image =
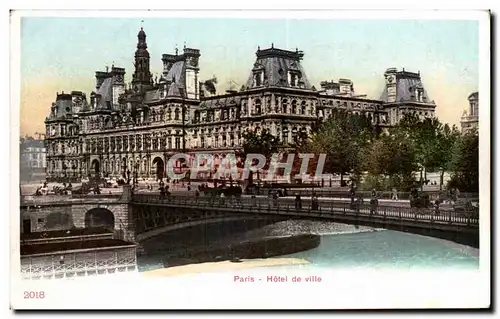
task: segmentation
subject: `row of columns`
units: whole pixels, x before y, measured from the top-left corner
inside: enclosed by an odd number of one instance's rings
[[[314,100],[301,100],[288,97],[276,96],[273,93],[271,96],[255,97],[249,97],[247,105],[243,104],[242,109],[242,117],[246,117],[254,115],[267,114],[284,114],[310,116],[316,116],[316,104]]]
[[[127,135],[112,137],[106,137],[94,139],[89,139],[84,141],[84,149],[91,154],[102,153],[111,153],[123,151],[156,151],[168,149],[183,149],[183,140],[182,135],[168,135],[165,133],[158,133],[154,134],[148,133],[137,135]]]

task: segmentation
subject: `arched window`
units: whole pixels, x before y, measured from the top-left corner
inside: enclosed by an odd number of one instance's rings
[[[174,112],[174,120],[180,120],[180,112],[179,108],[176,108]]]
[[[287,112],[288,114],[288,101],[287,99],[283,99],[282,102],[282,113],[286,114]]]
[[[254,103],[254,111],[255,109],[254,114],[256,115],[260,115],[261,113],[261,101],[260,99],[256,99]]]
[[[297,102],[296,100],[292,100],[292,108],[291,113],[293,114],[297,114]]]
[[[230,145],[231,147],[235,146],[234,139],[234,134],[232,133],[231,132],[229,136],[230,140]]]

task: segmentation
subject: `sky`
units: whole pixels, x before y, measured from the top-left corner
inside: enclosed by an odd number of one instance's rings
[[[478,22],[471,20],[396,20],[336,19],[324,20],[302,19],[158,18],[146,18],[142,24],[146,33],[153,76],[162,72],[161,54],[174,53],[177,46],[181,52],[183,45],[201,50],[199,80],[210,79],[214,74],[218,80],[218,92],[223,93],[233,82],[236,89],[245,84],[255,60],[255,50],[271,47],[292,50],[297,48],[305,53],[302,63],[310,83],[318,88],[321,81],[343,78],[352,79],[357,94],[365,94],[370,98],[378,99],[383,90],[385,69],[393,67],[421,73],[423,84],[430,97],[437,105],[436,114],[443,123],[458,124],[463,111],[468,108],[467,96],[479,88],[479,53]],[[22,17],[21,22],[21,85],[20,130],[21,136],[45,132],[44,121],[58,92],[83,91],[89,95],[95,88],[95,72],[113,64],[126,69],[126,82],[131,81],[138,32],[141,26],[141,18],[68,18]]]

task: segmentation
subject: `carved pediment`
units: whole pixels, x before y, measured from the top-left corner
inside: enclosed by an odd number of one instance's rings
[[[296,62],[294,60],[291,64],[290,62],[289,68],[293,70],[298,70],[298,66]]]
[[[260,70],[264,68],[263,64],[259,61],[256,61],[254,64],[253,69],[256,70]]]

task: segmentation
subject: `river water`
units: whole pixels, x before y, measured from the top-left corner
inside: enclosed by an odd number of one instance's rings
[[[432,268],[479,269],[479,250],[477,249],[436,238],[389,230],[329,222],[288,220],[266,225],[263,221],[238,221],[215,224],[201,225],[175,231],[155,237],[144,243],[146,254],[138,257],[139,271],[143,271],[161,268],[168,266],[168,256],[173,256],[185,253],[190,247],[229,243],[249,238],[284,236],[308,233],[321,235],[321,243],[317,248],[280,257],[290,257],[306,259],[310,264],[286,266],[277,266],[281,268],[346,268],[413,269]]]

